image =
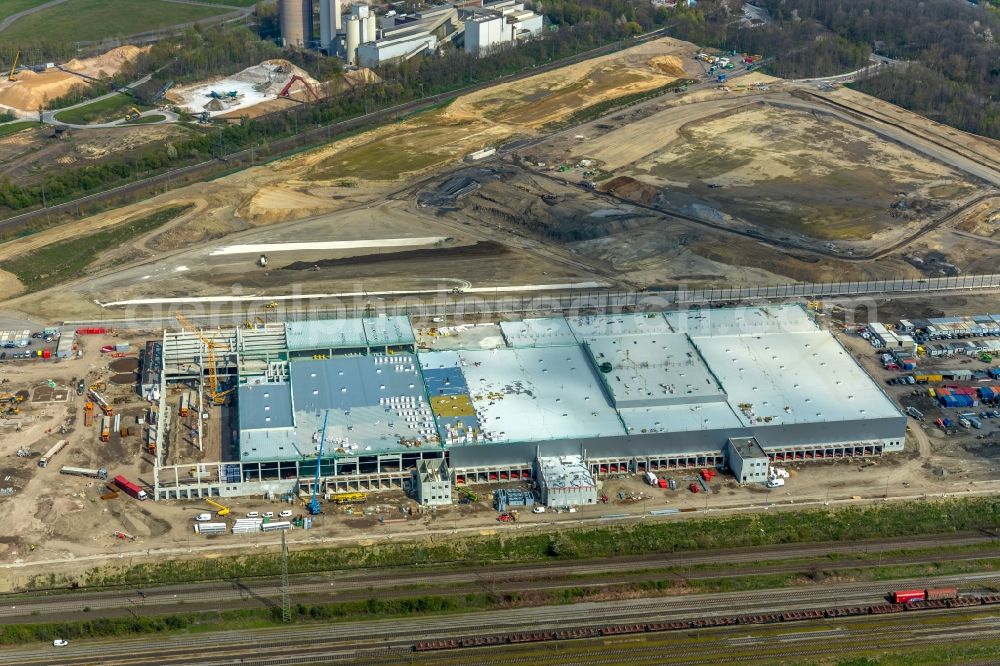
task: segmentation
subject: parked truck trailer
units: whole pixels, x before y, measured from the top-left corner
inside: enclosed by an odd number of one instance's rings
[[[59,469],[61,474],[74,475],[105,480],[108,476],[108,471],[104,468],[93,469],[64,466]]]
[[[61,439],[54,445],[39,459],[38,464],[39,467],[46,467],[53,457],[66,446],[69,440]]]
[[[131,496],[139,500],[143,500],[147,499],[147,494],[137,485],[128,480],[124,476],[118,475],[113,480],[115,485]]]

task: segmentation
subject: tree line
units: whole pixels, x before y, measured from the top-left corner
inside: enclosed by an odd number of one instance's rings
[[[947,0],[838,0],[755,0],[755,4],[767,11],[770,21],[755,27],[740,21],[728,0],[701,0],[695,8],[681,7],[671,14],[676,36],[698,43],[777,57],[766,66],[769,73],[788,78],[826,76],[861,68],[872,52],[908,63],[904,67],[884,68],[854,85],[860,90],[958,128],[994,138],[1000,138],[1000,14],[994,8]],[[1000,0],[989,0],[998,7]]]

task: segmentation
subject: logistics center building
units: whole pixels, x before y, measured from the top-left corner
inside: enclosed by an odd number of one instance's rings
[[[269,324],[265,329],[213,332],[220,374],[235,385],[231,441],[223,442],[223,461],[201,464],[195,479],[180,465],[156,467],[156,499],[310,492],[318,463],[323,491],[408,488],[417,469],[433,464],[449,471],[453,484],[530,479],[545,467],[538,460],[578,458],[591,475],[725,464],[730,440],[754,439],[773,461],[875,456],[903,449],[906,417],[830,334],[820,329],[802,306],[775,306],[536,319],[499,323],[504,345],[491,349],[420,352],[408,318],[396,317]],[[192,378],[189,370],[201,361],[197,347],[185,333],[166,332],[163,344],[164,383]],[[328,419],[321,461],[317,461],[324,418]]]

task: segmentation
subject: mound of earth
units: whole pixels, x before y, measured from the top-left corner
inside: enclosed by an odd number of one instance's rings
[[[329,211],[335,205],[332,201],[303,192],[277,187],[262,187],[240,211],[240,216],[245,220],[260,224],[267,224],[305,217]]]
[[[80,73],[95,78],[105,78],[113,76],[119,72],[126,63],[147,52],[152,48],[151,46],[141,47],[130,45],[123,45],[96,57],[83,59],[73,59],[62,65],[67,70]]]
[[[657,195],[657,190],[651,186],[628,176],[619,176],[604,183],[600,188],[601,191],[642,203],[651,203]]]
[[[87,87],[87,84],[75,75],[55,69],[51,69],[38,73],[28,70],[21,71],[16,75],[17,81],[0,80],[0,105],[23,111],[37,111],[39,107],[54,99],[63,97],[76,87]]]
[[[679,78],[685,76],[685,72],[682,61],[678,56],[672,55],[664,55],[651,58],[648,63],[653,69],[664,74],[677,77]]]

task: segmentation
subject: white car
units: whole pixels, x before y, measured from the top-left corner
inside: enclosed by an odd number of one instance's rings
[[[544,506],[536,506],[532,508],[532,512],[536,514],[538,514],[545,513],[546,509]]]
[[[259,512],[255,511],[251,511],[246,514],[247,519],[248,518],[256,518],[260,517],[260,516]]]
[[[195,520],[198,522],[206,522],[210,521],[212,517],[210,513],[201,513],[196,516]]]
[[[270,511],[268,511],[263,514],[264,519],[265,518],[266,518],[270,519],[274,517],[274,512]]]
[[[285,518],[292,517],[293,515],[293,511],[291,510],[282,510],[279,514],[280,517]]]
[[[57,639],[53,640],[53,646],[56,647],[63,647],[68,645],[68,641],[63,639]]]

